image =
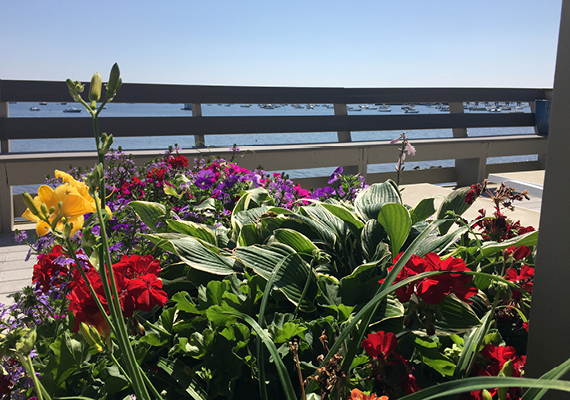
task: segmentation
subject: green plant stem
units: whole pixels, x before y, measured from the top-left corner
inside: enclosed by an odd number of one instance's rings
[[[73,250],[73,245],[70,240],[71,239],[66,239],[66,243],[68,247],[68,255],[72,257],[81,275],[88,287],[91,295],[95,301],[99,310],[103,316],[105,320],[112,330],[115,335],[117,335],[113,325],[109,316],[103,306],[91,283],[87,277],[76,254]]]
[[[103,253],[99,260],[100,266],[100,274],[102,278],[102,283],[106,293],[110,292],[110,297],[107,299],[112,320],[116,329],[116,336],[132,380],[136,396],[140,399],[150,399],[140,366],[138,364],[129,339],[125,321],[121,307],[115,279],[112,267],[112,261],[110,255],[105,223],[97,192],[94,192],[98,218],[100,222],[101,236],[102,246],[100,254]],[[151,387],[152,383],[148,382]]]
[[[38,400],[51,400],[51,398],[41,383],[36,375],[30,355],[24,355],[18,352],[17,357],[20,362],[26,369],[31,377],[38,396]]]

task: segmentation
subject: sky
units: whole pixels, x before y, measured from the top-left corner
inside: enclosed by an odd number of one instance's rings
[[[2,0],[0,19],[0,79],[62,81],[69,78],[88,82],[94,72],[100,72],[105,80],[114,62],[119,64],[124,82],[211,85],[345,87],[532,87],[552,88],[562,0],[289,0],[285,1],[225,0],[148,1],[112,0],[89,1],[39,0]]]

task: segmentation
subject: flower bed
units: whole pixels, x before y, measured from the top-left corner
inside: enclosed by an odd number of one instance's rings
[[[35,200],[28,196],[26,217],[37,222],[37,239],[30,245],[37,258],[32,283],[2,315],[0,392],[7,398],[102,398],[289,399],[427,399],[461,392],[464,399],[520,399],[523,387],[566,387],[564,382],[523,380],[537,231],[506,218],[502,210],[521,198],[505,187],[495,194],[496,213],[467,222],[460,217],[486,188],[482,184],[456,190],[436,210],[431,197],[412,207],[403,204],[397,183],[389,182],[367,186],[359,176],[345,176],[339,167],[325,187],[306,191],[282,174],[239,168],[239,148],[231,160],[200,159],[191,164],[174,148],[138,169],[129,155],[110,149],[112,137],[94,131],[101,163],[89,170],[56,171],[55,178],[41,188]],[[79,83],[68,81],[71,94],[91,112],[95,122],[106,101],[111,101],[120,85],[118,69],[111,72],[105,100],[98,108],[81,100]],[[98,78],[94,77],[89,100],[97,102]]]

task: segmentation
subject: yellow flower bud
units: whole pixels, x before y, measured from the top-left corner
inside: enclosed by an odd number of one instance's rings
[[[25,192],[22,195],[24,203],[33,215],[38,216],[39,216],[40,212],[40,211],[29,193]]]

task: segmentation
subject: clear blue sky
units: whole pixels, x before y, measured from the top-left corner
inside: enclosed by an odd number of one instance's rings
[[[119,62],[124,82],[223,85],[290,86],[398,87],[552,87],[562,0],[311,0],[265,1],[249,0],[123,1],[3,0],[0,9],[0,79],[45,80],[89,80],[93,72],[100,72],[106,81],[112,63]]]

